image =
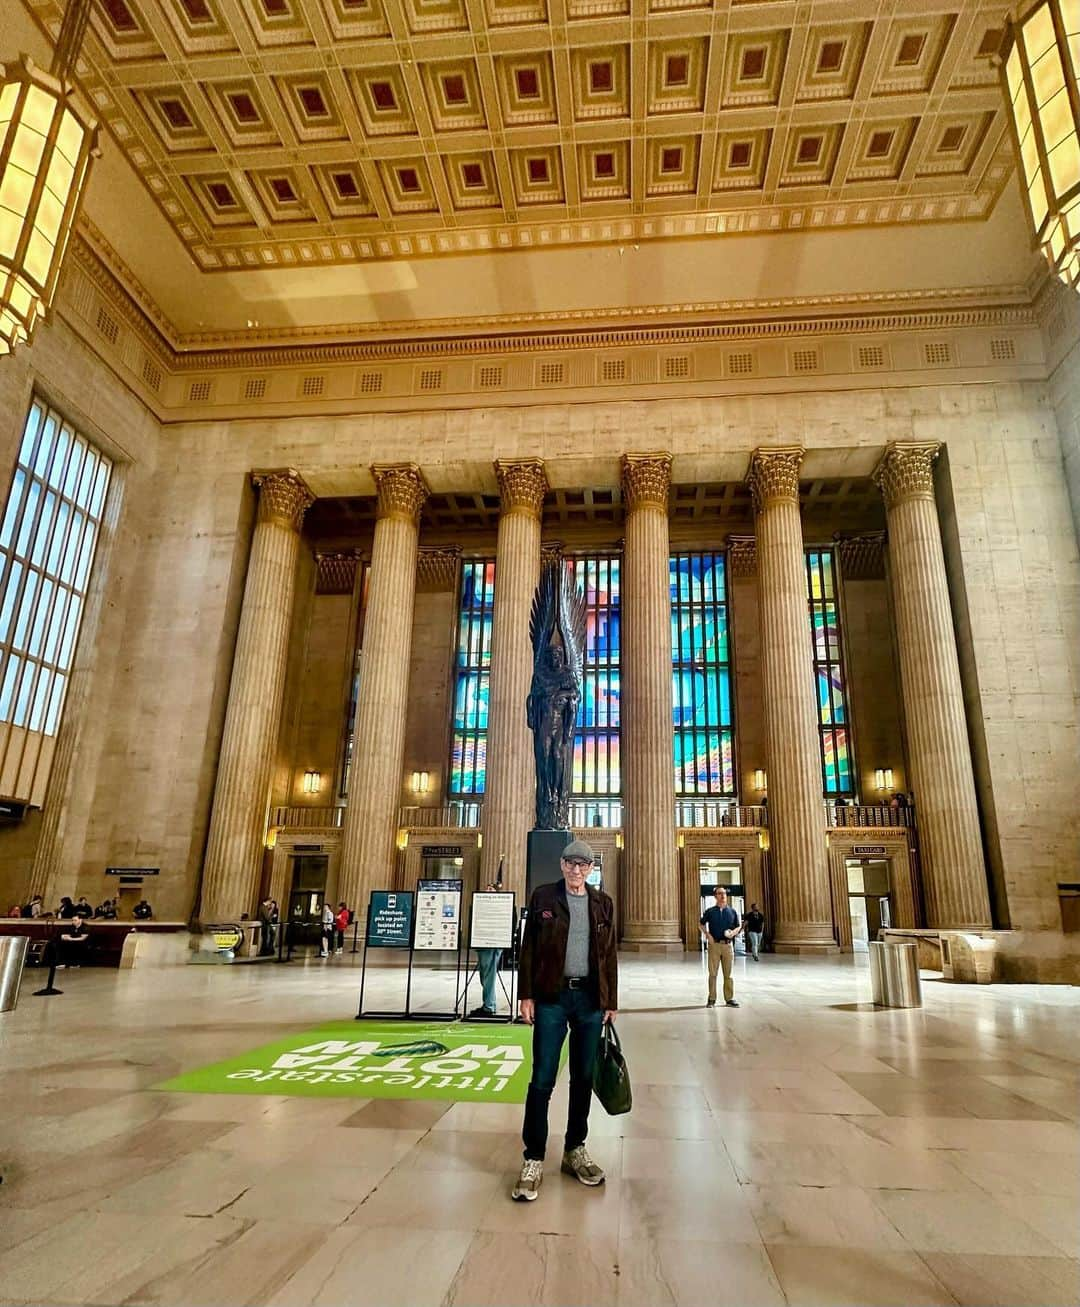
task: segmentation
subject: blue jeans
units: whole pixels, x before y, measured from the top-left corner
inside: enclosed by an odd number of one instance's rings
[[[497,966],[500,949],[477,949],[478,967],[482,985],[482,1006],[492,1012],[496,1011],[496,990]]]
[[[544,1160],[547,1142],[549,1102],[557,1077],[562,1049],[569,1028],[569,1060],[570,1078],[568,1116],[565,1145],[567,1151],[584,1143],[587,1136],[593,1072],[601,1034],[603,1015],[588,990],[564,989],[556,1002],[536,1002],[533,1035],[533,1069],[526,1102],[523,1131],[524,1155],[526,1159]]]

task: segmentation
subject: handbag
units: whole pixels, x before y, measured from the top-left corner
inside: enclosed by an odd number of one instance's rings
[[[619,1038],[613,1023],[604,1023],[602,1036],[595,1063],[593,1077],[593,1090],[605,1110],[612,1115],[628,1113],[632,1106],[632,1091],[629,1073]]]

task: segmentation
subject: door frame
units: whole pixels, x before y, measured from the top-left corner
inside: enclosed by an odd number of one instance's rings
[[[743,883],[746,905],[755,902],[763,909],[766,902],[762,851],[757,828],[718,827],[705,829],[687,829],[679,833],[680,878],[685,951],[694,952],[698,950],[700,935],[700,897],[699,858],[704,857],[741,859],[743,866]]]
[[[834,926],[841,952],[854,952],[848,901],[847,859],[871,856],[887,860],[889,875],[889,895],[896,929],[913,929],[919,925],[918,914],[919,896],[916,869],[909,837],[905,828],[870,828],[830,830],[828,834],[828,855]],[[884,851],[861,855],[856,850],[866,846],[874,846]]]

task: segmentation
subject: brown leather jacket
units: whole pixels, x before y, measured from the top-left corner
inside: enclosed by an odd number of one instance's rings
[[[550,1002],[557,1000],[564,983],[563,975],[570,920],[564,880],[537,887],[531,898],[524,930],[519,966],[519,998]],[[598,1006],[605,1010],[618,1010],[617,974],[617,948],[613,903],[609,896],[586,885],[589,902],[590,937],[589,946],[589,987]]]

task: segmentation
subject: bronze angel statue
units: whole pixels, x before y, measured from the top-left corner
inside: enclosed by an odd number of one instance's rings
[[[526,704],[527,722],[533,732],[536,775],[536,828],[562,830],[568,828],[573,769],[574,732],[581,697],[586,633],[586,603],[561,559],[549,559],[544,562],[531,610],[530,635],[533,651],[533,676]]]

